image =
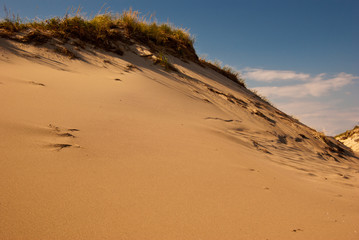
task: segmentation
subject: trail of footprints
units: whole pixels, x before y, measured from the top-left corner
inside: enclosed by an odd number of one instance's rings
[[[78,137],[75,134],[81,130],[74,128],[68,128],[70,129],[65,128],[61,128],[57,126],[50,124],[48,126],[52,132],[56,134],[56,141],[59,140],[58,143],[54,143],[50,144],[50,147],[55,149],[55,150],[59,151],[65,148],[75,147],[76,148],[80,148],[80,145],[76,144],[74,140],[74,139]]]

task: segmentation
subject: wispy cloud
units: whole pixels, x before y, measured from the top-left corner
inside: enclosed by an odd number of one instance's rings
[[[310,76],[309,74],[301,73],[297,73],[293,71],[273,70],[269,70],[254,68],[247,68],[243,70],[242,69],[243,76],[245,79],[254,80],[252,81],[267,82],[279,81],[288,80],[305,80],[311,77]]]
[[[252,83],[258,86],[254,88],[261,94],[269,98],[274,104],[287,113],[296,116],[304,123],[318,130],[330,135],[334,135],[353,127],[354,124],[358,124],[359,118],[359,108],[352,104],[359,98],[350,95],[344,87],[350,85],[353,92],[359,89],[359,81],[354,81],[359,77],[354,75],[342,72],[342,73],[331,75],[323,73],[314,75],[292,71],[270,70],[247,68],[241,71],[248,84]]]
[[[339,101],[332,101],[324,103],[316,101],[295,101],[293,102],[278,104],[278,107],[285,112],[290,113],[299,118],[299,120],[308,125],[315,128],[320,131],[322,131],[329,135],[335,135],[345,131],[359,123],[359,107],[341,108]]]
[[[305,83],[293,85],[278,86],[274,86],[256,87],[255,90],[264,95],[270,97],[279,97],[300,98],[309,96],[318,97],[322,96],[328,93],[328,92],[338,90],[343,87],[351,83],[355,79],[359,79],[359,77],[354,76],[351,74],[344,73],[340,73],[336,75],[328,78],[325,74],[321,74],[311,77],[307,78]]]

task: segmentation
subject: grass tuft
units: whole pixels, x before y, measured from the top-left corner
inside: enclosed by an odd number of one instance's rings
[[[270,105],[273,106],[273,102],[272,104],[267,97],[261,94],[255,89],[248,89],[259,98]],[[291,117],[294,119],[297,119],[293,117]]]
[[[155,64],[159,64],[164,67],[167,71],[171,71],[178,72],[178,70],[173,64],[169,62],[168,58],[162,53],[159,53],[159,54],[155,62]]]
[[[208,60],[203,57],[201,58],[199,58],[199,60],[202,65],[203,66],[208,67],[225,76],[231,80],[235,82],[244,87],[246,87],[244,79],[240,78],[240,76],[239,72],[235,70],[228,66],[222,66],[221,62],[217,61],[219,60],[213,61]]]

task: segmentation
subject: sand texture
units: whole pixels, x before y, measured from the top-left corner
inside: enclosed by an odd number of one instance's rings
[[[359,160],[349,150],[332,139],[326,138],[265,102],[249,91],[210,69],[172,57],[168,59],[179,69],[179,73],[166,71],[147,57],[149,51],[137,45],[129,46],[122,57],[89,47],[77,51],[78,59],[70,59],[42,46],[27,45],[0,38],[0,240],[106,240],[190,240],[281,239],[332,240],[359,239]]]

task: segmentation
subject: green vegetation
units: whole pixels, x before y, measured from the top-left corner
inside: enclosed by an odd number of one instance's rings
[[[194,39],[186,29],[176,27],[169,23],[158,23],[149,19],[140,16],[139,12],[131,9],[120,14],[115,14],[107,13],[97,15],[90,19],[80,14],[80,9],[61,18],[57,17],[45,20],[24,21],[17,16],[11,15],[5,8],[6,18],[0,21],[0,37],[8,38],[25,43],[44,44],[54,37],[65,43],[71,39],[79,46],[83,46],[87,43],[92,44],[97,47],[122,55],[123,51],[117,43],[120,42],[127,44],[132,44],[136,42],[148,46],[158,57],[157,63],[159,63],[168,70],[176,71],[174,66],[170,64],[164,54],[172,55],[180,58],[185,61],[193,61],[216,71],[244,87],[244,80],[239,78],[238,72],[227,66],[223,67],[215,62],[214,63],[203,59],[199,59],[194,49]],[[64,49],[58,48],[57,51],[72,58],[76,57]]]
[[[178,72],[178,70],[174,65],[170,63],[168,59],[163,53],[159,53],[157,58],[155,62],[155,64],[159,64],[164,67],[167,71],[173,71]]]

